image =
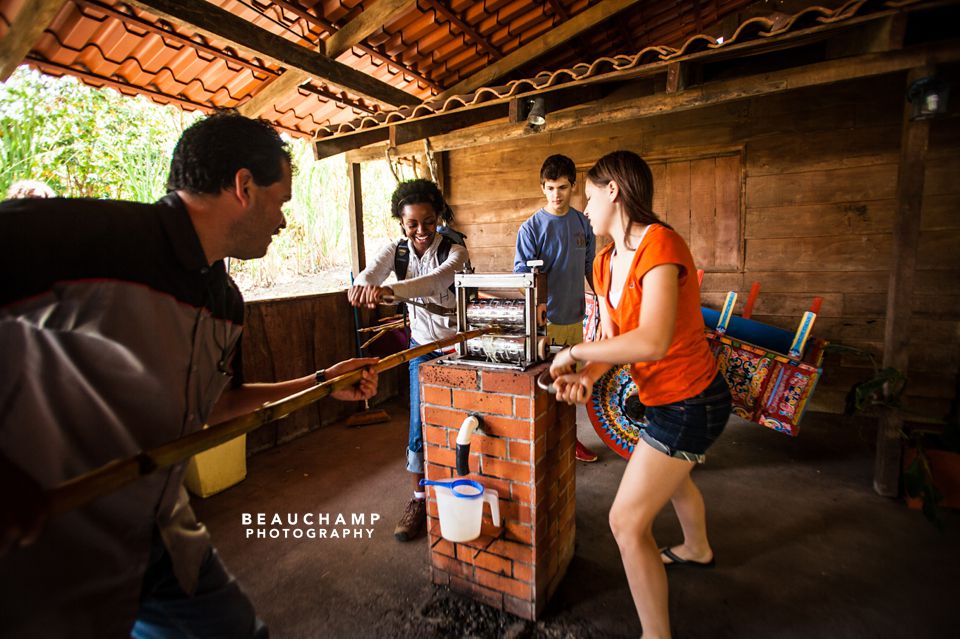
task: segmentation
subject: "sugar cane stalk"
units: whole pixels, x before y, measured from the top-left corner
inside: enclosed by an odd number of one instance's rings
[[[187,460],[194,455],[226,442],[286,416],[295,411],[314,403],[333,392],[350,387],[360,380],[362,373],[360,368],[280,400],[269,403],[252,412],[203,429],[125,459],[114,460],[94,470],[62,483],[47,493],[50,514],[59,514],[78,508],[101,496],[111,493],[143,476]],[[436,350],[454,345],[493,331],[493,329],[479,329],[456,334],[451,337],[415,347],[383,358],[371,368],[379,373]]]

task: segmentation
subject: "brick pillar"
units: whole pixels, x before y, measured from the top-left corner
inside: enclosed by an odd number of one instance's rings
[[[540,614],[565,573],[574,552],[575,522],[575,408],[560,403],[536,386],[536,376],[547,368],[545,364],[522,371],[429,363],[420,368],[427,479],[441,480],[456,477],[456,435],[463,420],[471,413],[480,414],[482,433],[475,433],[471,442],[469,478],[498,491],[502,528],[494,528],[486,505],[481,537],[469,543],[453,543],[441,538],[435,491],[428,489],[428,525],[432,580],[491,606],[532,621]]]

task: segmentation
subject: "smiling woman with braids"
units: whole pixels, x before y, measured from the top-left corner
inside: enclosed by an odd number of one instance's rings
[[[628,364],[649,422],[627,465],[609,516],[646,639],[670,637],[665,565],[713,566],[714,554],[707,538],[703,497],[689,476],[695,464],[703,462],[705,452],[723,430],[732,408],[729,391],[705,339],[695,267],[691,253],[682,238],[652,212],[653,182],[650,168],[637,154],[620,150],[602,157],[587,174],[585,212],[595,233],[614,239],[594,260],[594,280],[599,298],[604,340],[579,344],[558,353],[551,367],[559,400],[583,404],[590,398],[594,383],[614,365]],[[658,549],[652,534],[653,520],[668,501],[673,503],[684,534],[683,544]],[[586,364],[578,373],[575,369],[578,361]]]

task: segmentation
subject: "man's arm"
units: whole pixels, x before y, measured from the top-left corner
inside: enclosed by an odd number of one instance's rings
[[[317,383],[315,373],[303,377],[274,383],[252,383],[224,391],[214,407],[207,422],[212,425],[252,412],[265,404],[279,400],[312,387]],[[378,374],[371,370],[366,370],[358,383],[351,387],[331,393],[331,397],[343,401],[354,401],[368,399],[377,393]],[[370,367],[378,362],[378,358],[356,358],[344,361],[325,369],[325,378],[329,380],[359,368]]]
[[[515,254],[513,271],[517,273],[526,272],[530,272],[530,268],[525,263],[530,260],[538,259],[536,241],[536,239],[528,224],[524,222],[519,229],[516,242]]]

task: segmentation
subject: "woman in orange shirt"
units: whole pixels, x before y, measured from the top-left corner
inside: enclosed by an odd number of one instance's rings
[[[618,150],[601,158],[587,174],[585,212],[596,234],[611,236],[614,242],[598,254],[594,262],[594,280],[600,303],[603,340],[583,343],[559,352],[551,367],[559,401],[583,404],[590,398],[594,384],[611,366],[628,363],[648,423],[627,465],[609,516],[646,639],[670,637],[665,565],[713,566],[713,552],[707,538],[703,497],[689,475],[695,464],[703,461],[706,450],[723,430],[732,408],[729,391],[705,339],[695,267],[689,250],[682,238],[652,212],[653,180],[649,167],[636,153]],[[683,529],[683,544],[658,549],[651,530],[655,516],[671,500]]]

